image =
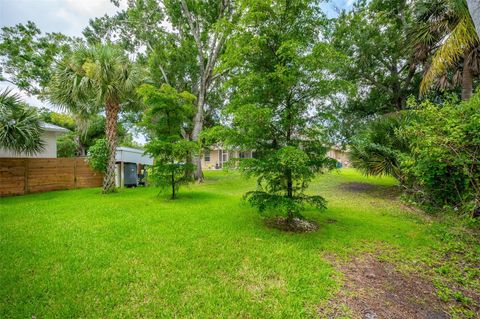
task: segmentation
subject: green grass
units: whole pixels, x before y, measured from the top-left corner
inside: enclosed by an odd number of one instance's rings
[[[436,224],[400,207],[399,202],[383,196],[395,184],[391,178],[364,178],[352,169],[320,176],[311,186],[310,192],[324,195],[328,201],[328,210],[320,213],[310,210],[304,215],[319,222],[319,231],[307,234],[292,234],[266,228],[259,214],[241,201],[242,194],[253,187],[255,181],[242,179],[237,173],[208,172],[206,183],[181,189],[179,200],[171,201],[165,196],[156,197],[158,190],[153,188],[124,189],[115,194],[101,195],[99,189],[63,191],[0,199],[0,318],[100,318],[157,317],[174,318],[299,318],[316,316],[318,305],[328,300],[339,287],[334,270],[324,257],[325,252],[347,257],[363,251],[375,251],[382,247],[395,248],[395,256],[411,260],[429,258],[443,244],[433,230]],[[341,189],[340,184],[350,182],[363,182],[379,185],[375,192],[352,192]]]

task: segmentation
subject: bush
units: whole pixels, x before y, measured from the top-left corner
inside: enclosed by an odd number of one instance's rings
[[[373,121],[355,138],[352,144],[351,160],[353,165],[368,175],[391,175],[397,178],[412,200],[425,207],[436,209],[450,207],[480,216],[480,170],[479,166],[480,150],[480,97],[477,96],[468,101],[459,103],[456,99],[437,104],[428,101],[418,105],[411,103],[412,110],[384,116]]]
[[[468,101],[460,103],[453,101],[448,101],[441,105],[437,105],[430,102],[424,102],[414,112],[418,117],[417,121],[412,121],[406,128],[399,133],[409,139],[411,146],[411,152],[402,155],[401,162],[402,170],[414,179],[420,190],[416,194],[416,198],[433,207],[454,206],[462,210],[478,214],[480,207],[480,169],[479,165],[480,153],[480,97],[476,96]]]
[[[108,164],[109,156],[109,152],[108,145],[106,139],[98,139],[88,150],[88,163],[94,170],[102,173],[106,173]]]
[[[76,156],[77,148],[77,144],[75,141],[75,135],[74,133],[70,133],[68,134],[64,134],[58,137],[57,140],[57,157],[63,157],[61,158],[70,157],[74,157]]]
[[[408,153],[410,149],[409,141],[404,137],[397,134],[399,130],[405,127],[409,122],[413,120],[413,113],[406,111],[405,112],[395,113],[379,117],[367,124],[365,128],[356,136],[351,146],[350,159],[354,167],[358,169],[367,175],[390,175],[396,178],[402,184],[406,183],[406,178],[405,174],[400,167],[400,158],[401,154]]]

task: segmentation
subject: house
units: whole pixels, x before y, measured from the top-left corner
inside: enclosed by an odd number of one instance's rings
[[[205,150],[202,159],[201,164],[203,168],[207,170],[214,169],[218,169],[222,168],[224,164],[230,159],[235,158],[250,158],[255,157],[255,152],[253,151],[226,150],[219,146],[215,146],[210,149]],[[327,152],[327,156],[336,160],[341,164],[341,167],[349,167],[350,163],[349,159],[348,152],[337,147],[333,147]]]
[[[115,182],[117,187],[124,186],[136,186],[145,182],[146,170],[146,165],[153,165],[153,158],[144,154],[144,150],[127,147],[117,147],[116,152],[116,163]]]
[[[40,152],[36,154],[32,155],[28,155],[23,153],[16,153],[12,151],[0,148],[0,158],[27,158],[25,157],[34,158],[57,158],[57,137],[62,134],[69,132],[69,130],[59,126],[54,125],[49,123],[41,122],[40,124],[44,131],[42,134],[41,138],[44,143],[44,149]]]
[[[351,165],[349,157],[349,151],[347,150],[342,149],[338,147],[334,146],[335,147],[331,147],[327,153],[327,156],[333,159],[338,160],[336,161],[342,165],[339,166],[344,167],[350,167]]]
[[[224,164],[230,159],[235,158],[250,158],[254,157],[254,152],[250,151],[226,150],[219,146],[215,146],[210,149],[205,150],[203,155],[201,164],[203,168],[208,170],[211,169],[217,169],[222,168]]]

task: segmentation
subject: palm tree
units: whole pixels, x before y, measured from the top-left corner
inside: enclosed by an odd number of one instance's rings
[[[119,113],[124,109],[135,104],[135,89],[138,79],[131,62],[121,49],[111,45],[99,45],[91,47],[78,46],[71,55],[57,65],[51,81],[49,93],[52,102],[75,114],[95,114],[104,110],[106,117],[106,135],[109,151],[109,159],[103,183],[103,193],[115,191],[115,157],[117,142],[117,125]]]
[[[366,127],[357,135],[351,146],[350,159],[354,167],[358,169],[366,175],[371,175],[375,176],[388,175],[395,177],[401,184],[405,184],[406,178],[400,166],[400,158],[401,154],[409,153],[410,149],[410,145],[397,131],[403,128],[415,119],[415,115],[409,111],[401,111],[380,116],[368,123]]]
[[[43,130],[37,112],[32,108],[23,103],[18,94],[12,94],[11,90],[5,89],[0,94],[0,147],[18,153],[24,153],[30,155],[36,154],[44,149],[44,143],[41,138]]]
[[[415,32],[414,41],[417,48],[422,48],[429,47],[434,53],[431,61],[425,72],[420,88],[420,93],[423,94],[430,88],[435,81],[444,82],[444,78],[449,68],[457,66],[461,60],[460,66],[462,71],[461,76],[457,76],[462,87],[462,100],[468,100],[473,92],[473,80],[476,73],[480,72],[479,53],[478,47],[479,41],[473,22],[468,10],[465,0],[427,0],[419,3],[417,10],[417,28],[413,31]]]

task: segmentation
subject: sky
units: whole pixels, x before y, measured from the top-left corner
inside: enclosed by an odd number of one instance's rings
[[[83,29],[88,25],[89,19],[105,15],[105,14],[112,15],[119,9],[108,0],[0,0],[0,27],[7,26],[12,26],[19,23],[25,23],[32,20],[43,32],[60,32],[70,36],[81,36]],[[323,4],[323,8],[327,15],[331,17],[335,16],[339,9],[350,9],[355,0],[333,0],[328,3]],[[38,100],[34,97],[18,92],[26,102],[33,106],[55,108],[43,102]],[[0,82],[0,90],[10,86],[5,83]],[[121,7],[125,6],[125,0],[121,1]],[[14,87],[12,91],[17,91]]]
[[[44,32],[60,32],[72,36],[81,36],[83,29],[88,25],[89,19],[101,16],[105,14],[113,15],[119,9],[108,0],[0,0],[0,27],[7,26],[12,26],[19,23],[25,23],[32,20]],[[334,0],[323,5],[325,12],[330,16],[335,16],[337,9],[349,9],[355,0]],[[21,94],[28,103],[35,106],[49,106],[33,97],[26,96],[25,94]],[[0,82],[0,89],[7,87],[7,84]],[[124,0],[121,6],[125,4]]]

